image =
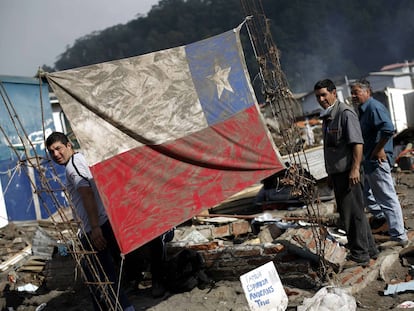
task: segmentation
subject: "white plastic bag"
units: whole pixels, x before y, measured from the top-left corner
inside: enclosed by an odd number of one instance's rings
[[[348,294],[346,290],[340,288],[328,286],[320,289],[313,297],[309,298],[305,298],[302,305],[298,307],[297,311],[355,311],[357,307],[356,301],[354,297]]]

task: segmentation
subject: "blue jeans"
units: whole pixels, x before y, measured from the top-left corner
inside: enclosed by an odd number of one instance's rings
[[[385,217],[389,227],[389,234],[392,240],[407,240],[407,236],[404,224],[402,211],[399,200],[394,187],[394,183],[392,178],[390,166],[388,162],[382,162],[381,164],[377,164],[375,169],[371,172],[365,174],[364,183],[364,195],[368,209],[373,216],[378,217]]]

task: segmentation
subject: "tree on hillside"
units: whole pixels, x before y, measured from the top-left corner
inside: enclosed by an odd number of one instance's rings
[[[367,0],[363,2],[356,0],[314,0],[310,1],[296,0],[261,0],[267,18],[269,19],[274,40],[281,53],[281,62],[292,89],[297,92],[311,89],[315,81],[327,77],[349,76],[358,78],[387,64],[412,59],[414,54],[414,43],[411,39],[414,33],[414,1],[406,0]],[[138,55],[187,44],[224,32],[237,26],[244,20],[240,0],[162,0],[145,16],[141,16],[123,25],[116,25],[99,32],[94,32],[76,40],[73,46],[68,47],[55,64],[54,69],[61,70]],[[248,66],[253,80],[257,73],[257,67],[247,34],[243,31],[242,36]]]

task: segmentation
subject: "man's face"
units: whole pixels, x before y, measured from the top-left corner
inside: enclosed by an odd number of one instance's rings
[[[336,99],[336,89],[332,90],[332,92],[330,92],[326,89],[328,88],[323,88],[315,90],[315,95],[318,102],[322,108],[326,109],[335,103]]]
[[[70,159],[73,154],[72,144],[68,143],[66,145],[59,141],[54,143],[48,147],[48,150],[54,162],[61,165],[66,165],[66,164]]]
[[[353,86],[351,89],[352,102],[355,104],[361,105],[367,101],[370,97],[370,93],[369,89],[365,89],[358,86]]]

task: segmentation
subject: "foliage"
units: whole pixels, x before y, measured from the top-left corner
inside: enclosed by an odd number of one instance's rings
[[[297,92],[310,90],[316,80],[327,77],[334,79],[341,77],[359,78],[371,71],[379,71],[383,65],[412,59],[414,52],[414,18],[413,20],[414,1],[406,0],[367,0],[362,2],[358,0],[308,0],[262,0],[264,12],[270,20],[273,39],[281,53],[281,62],[292,89]],[[69,46],[55,64],[54,70],[61,70],[138,55],[186,44],[215,35],[233,28],[240,24],[244,18],[240,0],[162,0],[145,16],[140,16],[125,24],[116,25],[99,32],[94,32],[76,40],[73,46]],[[247,46],[248,38],[247,33],[242,33],[247,62],[253,81],[258,72],[251,46]]]

